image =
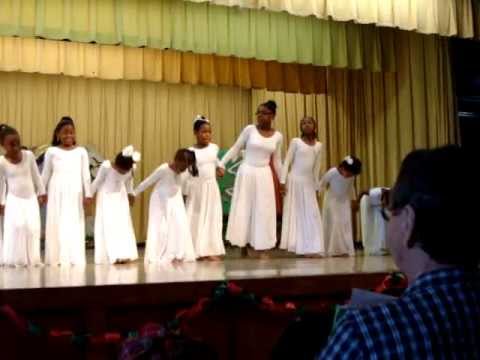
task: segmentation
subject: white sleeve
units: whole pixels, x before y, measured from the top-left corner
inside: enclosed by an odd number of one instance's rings
[[[84,148],[81,155],[82,179],[83,186],[84,192],[84,197],[88,198],[92,197],[91,188],[91,178],[89,164],[89,159],[88,152]]]
[[[29,164],[31,172],[33,182],[38,196],[43,195],[46,193],[44,184],[40,175],[37,164],[36,165],[35,157],[32,152],[27,152],[28,156]]]
[[[286,156],[282,169],[280,180],[280,184],[285,184],[287,179],[289,168],[294,158],[294,155],[296,150],[296,146],[297,142],[295,138],[291,140]]]
[[[0,165],[0,205],[4,206],[6,202],[6,194],[7,188],[5,175],[4,171],[3,166]]]
[[[162,167],[158,167],[156,170],[140,183],[135,190],[134,189],[133,195],[137,196],[143,192],[148,188],[158,182],[162,177],[164,173],[164,169]]]
[[[51,177],[53,168],[52,163],[52,155],[49,147],[45,153],[44,156],[43,166],[42,173],[42,180],[45,187],[48,188],[48,184]]]
[[[335,168],[331,168],[331,169],[327,171],[327,173],[323,176],[319,182],[318,188],[317,191],[322,192],[326,189],[330,182],[333,174],[335,170]]]
[[[323,145],[321,144],[319,144],[319,150],[317,153],[314,164],[313,172],[314,180],[316,184],[319,184],[320,180],[320,175],[322,163],[324,156]]]
[[[222,167],[221,164],[221,162],[219,158],[218,159],[218,154],[220,150],[220,148],[215,143],[215,147],[216,161],[216,168]]]
[[[190,192],[190,187],[192,178],[191,174],[187,171],[184,171],[180,176],[180,180],[182,193],[184,196],[188,196]]]
[[[275,151],[273,154],[273,166],[278,178],[279,179],[280,179],[282,168],[282,164],[281,155],[283,140],[283,136],[279,133],[280,138],[278,142],[277,143]]]
[[[127,193],[133,195],[134,193],[134,181],[133,172],[130,172],[130,176],[125,180],[125,184]]]
[[[245,146],[251,131],[254,125],[250,125],[245,127],[237,139],[235,143],[224,156],[221,160],[219,164],[220,167],[225,168],[226,164],[233,159],[237,157],[240,152]]]
[[[98,190],[104,182],[108,173],[109,166],[108,168],[107,162],[103,162],[100,167],[94,180],[91,185],[91,195],[93,196]]]

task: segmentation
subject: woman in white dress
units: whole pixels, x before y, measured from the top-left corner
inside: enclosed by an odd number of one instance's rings
[[[46,235],[46,246],[45,263],[53,265],[82,265],[86,264],[85,241],[85,223],[84,206],[91,206],[91,181],[89,169],[89,160],[87,151],[82,147],[76,146],[75,127],[72,119],[68,117],[63,117],[55,128],[51,147],[46,151],[42,175],[44,183],[47,188],[48,199],[47,206]]]
[[[161,165],[135,189],[134,194],[137,196],[151,186],[155,186],[150,197],[148,228],[145,255],[145,263],[163,263],[181,261],[195,261],[195,254],[187,215],[182,195],[182,175],[187,169],[192,176],[198,176],[198,170],[196,166],[195,153],[187,149],[179,149],[176,153],[174,160],[169,163],[165,163]]]
[[[354,193],[354,177],[360,174],[361,170],[361,163],[359,159],[349,155],[341,163],[338,167],[331,168],[322,178],[319,185],[319,192],[327,190],[324,198],[323,211],[324,238],[326,251],[328,255],[335,256],[350,256],[354,255],[354,248],[352,228],[352,218],[351,203]]]
[[[221,256],[225,254],[225,249],[222,236],[222,206],[220,192],[216,178],[216,175],[224,175],[219,166],[218,153],[219,149],[217,145],[210,142],[212,134],[211,126],[207,118],[199,115],[195,119],[193,125],[194,133],[197,139],[197,143],[189,149],[195,153],[199,175],[198,177],[189,176],[185,182],[184,193],[187,197],[186,204],[187,212],[195,251],[197,258],[204,258],[210,260],[219,260]]]
[[[293,138],[290,144],[282,171],[281,182],[282,191],[285,195],[280,248],[302,255],[324,254],[325,250],[323,238],[323,228],[316,191],[320,178],[320,170],[323,146],[317,139],[316,124],[313,118],[305,117],[300,121],[301,138]],[[288,171],[291,164],[290,174]]]
[[[116,157],[113,164],[108,160],[102,163],[95,179],[92,184],[92,195],[97,192],[95,223],[95,264],[122,264],[138,259],[138,254],[135,235],[131,218],[130,207],[133,203],[133,168],[140,159],[140,154],[130,145],[123,149]]]
[[[273,174],[270,165],[272,158],[274,170],[279,179],[281,170],[281,149],[283,136],[271,126],[276,113],[276,104],[272,101],[268,101],[257,108],[257,124],[246,126],[233,146],[225,155],[219,165],[224,168],[229,161],[237,157],[242,149],[245,149],[243,161],[238,170],[235,180],[234,189],[228,223],[226,238],[231,244],[243,248],[248,244],[256,250],[266,250],[274,248],[277,242],[276,225],[276,201]]]
[[[0,142],[6,153],[0,159],[0,185],[7,185],[6,198],[3,186],[0,190],[1,197],[0,202],[1,209],[5,216],[4,225],[3,247],[1,256],[5,265],[16,266],[37,265],[41,263],[40,250],[40,239],[41,231],[39,203],[44,204],[46,199],[45,190],[33,153],[29,151],[21,149],[20,138],[17,131],[7,125],[0,125]]]
[[[386,245],[386,229],[387,223],[382,214],[382,208],[387,202],[388,192],[387,188],[376,187],[369,190],[370,191],[361,197],[360,205],[360,209],[362,232],[362,236],[365,253],[369,255],[384,255],[388,253]]]

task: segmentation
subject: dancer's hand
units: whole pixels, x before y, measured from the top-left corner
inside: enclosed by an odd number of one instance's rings
[[[39,196],[38,197],[38,201],[40,206],[44,206],[47,202],[47,195],[41,195]]]
[[[225,170],[222,168],[218,167],[216,170],[216,173],[217,177],[223,177],[225,173]]]
[[[130,207],[132,207],[134,205],[135,201],[135,196],[131,194],[128,194],[128,199]]]
[[[84,207],[87,208],[91,206],[93,202],[93,199],[90,197],[85,197],[83,203]]]

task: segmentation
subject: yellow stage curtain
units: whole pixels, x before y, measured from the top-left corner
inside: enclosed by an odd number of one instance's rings
[[[89,1],[67,0],[0,0],[0,36],[39,37],[58,40],[68,39],[79,42],[109,44],[122,44],[127,46],[190,51],[199,54],[212,54],[262,60],[356,69],[383,70],[394,71],[394,61],[390,55],[393,51],[390,34],[372,26],[318,19],[314,17],[299,17],[284,13],[213,5],[208,3],[199,4],[177,0],[103,0]]]
[[[398,72],[392,73],[329,69],[323,82],[326,92],[320,95],[304,95],[256,90],[250,91],[237,88],[176,85],[146,81],[106,80],[77,78],[60,75],[47,75],[0,72],[0,122],[8,122],[19,129],[25,144],[31,146],[45,143],[50,139],[52,128],[61,115],[71,114],[77,122],[79,143],[92,145],[110,158],[125,145],[131,143],[143,151],[143,161],[136,175],[136,181],[140,180],[162,162],[169,160],[177,147],[193,144],[192,117],[200,112],[211,118],[214,131],[214,141],[224,148],[231,146],[243,127],[253,120],[257,104],[273,97],[279,104],[276,126],[285,136],[285,151],[289,141],[298,134],[298,122],[303,115],[312,115],[318,120],[321,140],[327,145],[327,166],[335,166],[347,153],[357,154],[364,162],[364,172],[357,181],[358,190],[378,185],[391,185],[396,175],[403,155],[415,148],[430,147],[456,141],[456,137],[449,55],[447,39],[408,32],[399,32],[394,41]],[[139,240],[144,240],[147,216],[147,196],[135,208],[135,223],[140,235]]]
[[[67,77],[67,76],[0,72],[0,123],[6,122],[17,128],[21,135],[23,143],[28,146],[38,146],[49,142],[55,125],[62,115],[71,115],[77,124],[77,137],[80,144],[91,145],[111,160],[125,145],[132,144],[141,151],[143,156],[135,177],[137,183],[163,162],[171,160],[177,148],[193,145],[192,121],[195,115],[201,113],[208,115],[212,123],[214,131],[213,138],[219,144],[229,144],[247,123],[251,113],[251,96],[250,91],[229,87],[211,87],[184,85],[173,85],[142,81],[113,81]],[[134,222],[140,242],[145,240],[148,209],[148,195],[143,195],[134,208]]]
[[[289,64],[267,61],[210,55],[202,55],[172,50],[164,50],[60,41],[12,37],[0,37],[0,71],[17,71],[31,73],[56,74],[113,80],[123,79],[128,80],[145,80],[175,84],[182,83],[195,85],[226,86],[236,86],[248,89],[252,88],[291,92],[310,93],[322,93],[327,68],[309,65]]]
[[[395,179],[402,159],[410,151],[416,148],[434,147],[456,141],[456,132],[448,47],[447,39],[438,38],[434,41],[425,43],[421,35],[403,32],[397,40],[398,55],[397,73],[374,73],[363,71],[349,71],[329,70],[326,79],[326,94],[318,95],[304,95],[254,90],[252,94],[252,107],[268,99],[275,99],[279,106],[276,125],[288,141],[299,134],[299,120],[304,116],[313,116],[318,122],[320,140],[327,146],[327,167],[335,166],[348,154],[355,154],[363,161],[364,171],[357,181],[357,190],[364,190],[374,186],[390,186]]]
[[[474,31],[473,22],[472,0],[352,0],[187,0],[198,3],[209,2],[217,5],[236,6],[243,8],[262,9],[279,12],[284,11],[290,14],[300,16],[314,16],[320,19],[332,19],[336,21],[351,21],[362,24],[375,24],[379,26],[392,27],[428,34],[437,34],[445,36],[452,36],[456,35],[467,38],[473,37]]]

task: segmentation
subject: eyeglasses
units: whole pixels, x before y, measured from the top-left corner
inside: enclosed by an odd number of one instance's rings
[[[258,111],[257,110],[256,115],[263,115],[267,116],[269,115],[273,115],[273,112],[263,111]]]

